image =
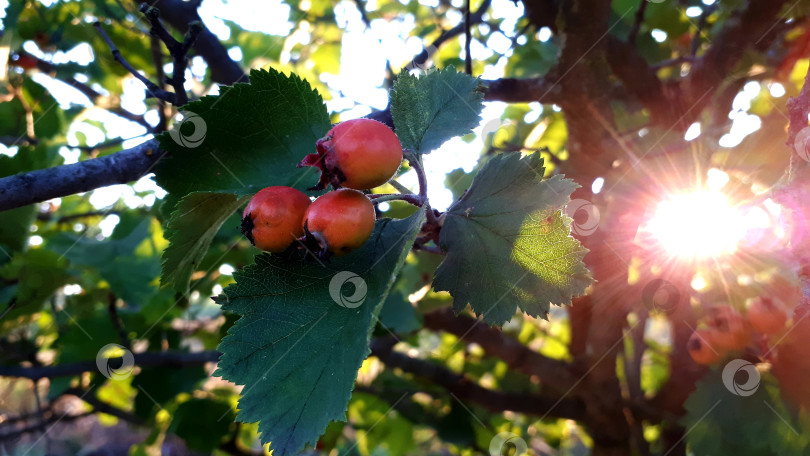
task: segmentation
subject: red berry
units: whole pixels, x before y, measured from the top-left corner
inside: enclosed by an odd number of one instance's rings
[[[726,350],[739,350],[746,347],[751,341],[751,335],[747,323],[741,314],[735,309],[728,305],[721,305],[709,309],[709,316],[708,325],[715,331],[714,342],[715,346]]]
[[[777,306],[771,299],[764,297],[759,297],[754,299],[747,311],[747,318],[749,323],[754,330],[760,333],[768,335],[776,333],[784,329],[787,321],[787,316],[785,310]]]
[[[403,156],[402,147],[395,133],[383,123],[370,119],[361,118],[343,122],[337,125],[328,132],[327,136],[317,141],[316,145],[317,153],[307,155],[298,166],[316,166],[322,171],[318,184],[313,189],[322,189],[331,183],[335,188],[344,187],[360,190],[366,190],[382,185],[391,179],[400,167]]]
[[[257,248],[274,253],[279,253],[289,248],[291,244],[304,234],[301,224],[305,213],[311,202],[307,195],[296,189],[284,186],[272,186],[260,190],[250,201],[244,211],[242,223],[242,232]]]
[[[308,237],[314,238],[320,250],[319,254],[323,256],[327,251],[332,254],[341,255],[346,253],[363,245],[373,232],[375,221],[375,211],[372,203],[363,193],[350,189],[340,189],[326,194],[316,199],[307,210],[304,216],[303,225]]]
[[[691,336],[687,343],[687,349],[691,357],[697,364],[704,365],[708,365],[713,364],[720,360],[725,354],[724,350],[716,345],[717,332],[710,329],[697,329]]]

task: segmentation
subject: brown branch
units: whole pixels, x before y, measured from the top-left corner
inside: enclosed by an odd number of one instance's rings
[[[474,13],[470,13],[468,20],[463,21],[451,29],[444,32],[403,68],[414,68],[425,64],[432,55],[437,50],[447,41],[465,32],[466,27],[481,23],[484,14],[491,4],[491,0],[484,0],[478,9]]]
[[[114,416],[132,424],[141,425],[145,424],[144,420],[138,416],[118,408],[100,400],[88,391],[80,388],[69,388],[63,391],[62,395],[72,395],[77,397],[81,400],[92,406],[94,413],[103,413]]]
[[[645,14],[648,4],[648,0],[639,0],[639,6],[636,12],[633,26],[628,35],[627,42],[632,45],[635,45],[636,39],[640,30],[641,25],[643,22]]]
[[[677,116],[670,103],[661,102],[666,100],[664,86],[656,74],[655,70],[650,67],[634,45],[611,36],[607,39],[606,58],[611,70],[622,83],[629,94],[636,98],[650,111],[651,123],[671,125]]]
[[[98,31],[102,38],[107,44],[111,51],[114,60],[122,66],[131,74],[145,85],[148,96],[174,104],[176,103],[176,95],[162,89],[156,84],[143,75],[129,63],[103,28],[100,22],[95,22],[94,26]]]
[[[168,81],[174,88],[175,106],[183,106],[189,101],[184,87],[185,77],[185,71],[187,67],[187,54],[193,44],[203,29],[201,21],[193,21],[188,24],[186,33],[182,42],[177,41],[165,28],[160,21],[160,10],[145,3],[141,3],[139,10],[147,17],[151,25],[150,33],[158,37],[162,41],[169,51],[173,59],[173,73],[172,78]]]
[[[59,365],[30,367],[22,366],[0,366],[0,377],[11,377],[28,378],[34,380],[45,378],[67,377],[89,372],[97,371],[96,360]],[[147,352],[134,354],[134,365],[139,366],[153,366],[176,367],[193,366],[218,361],[220,353],[216,351],[209,351],[189,353],[183,352],[168,352]]]
[[[213,34],[207,28],[202,27],[192,47],[197,55],[201,56],[207,62],[210,72],[212,81],[220,84],[231,85],[237,82],[248,82],[247,76],[239,65],[231,59],[225,48]],[[162,18],[175,29],[183,33],[189,32],[189,24],[196,22],[202,24],[200,16],[197,12],[200,2],[199,0],[188,1],[178,0],[158,0],[150,3],[160,9]]]
[[[467,342],[473,342],[481,346],[488,355],[502,360],[511,368],[530,376],[537,376],[540,380],[542,385],[563,393],[570,390],[577,382],[576,377],[571,373],[568,363],[543,356],[520,343],[517,339],[466,315],[455,315],[451,308],[443,308],[424,315],[424,323],[426,328],[436,331],[443,331],[461,337]]]
[[[723,27],[716,36],[704,55],[693,63],[691,74],[680,82],[683,95],[681,102],[683,107],[690,107],[695,116],[701,112],[704,106],[711,102],[712,97],[702,97],[706,92],[721,85],[740,62],[746,51],[758,45],[779,22],[779,14],[787,0],[773,0],[771,1],[749,1],[745,8],[734,12],[724,23]],[[692,116],[685,122],[690,125]]]
[[[516,103],[536,101],[546,104],[550,104],[557,103],[563,99],[561,86],[556,81],[543,77],[536,78],[503,78],[495,80],[486,80],[482,81],[484,85],[484,97],[486,101],[499,101]]]
[[[401,369],[418,377],[426,379],[433,383],[442,387],[460,399],[466,400],[475,403],[495,412],[510,411],[538,416],[547,416],[580,420],[585,416],[585,404],[576,398],[563,398],[525,393],[508,393],[495,391],[481,387],[466,377],[455,373],[438,364],[414,358],[392,350],[394,340],[376,339],[371,342],[371,354],[377,357],[387,366]]]
[[[127,183],[136,180],[149,173],[157,162],[166,152],[159,150],[157,140],[149,140],[135,147],[112,154],[104,157],[82,161],[77,163],[8,176],[0,179],[0,211],[11,209],[58,197],[62,197],[110,185]]]

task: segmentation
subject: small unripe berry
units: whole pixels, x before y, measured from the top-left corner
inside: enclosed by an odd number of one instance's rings
[[[403,156],[402,147],[395,133],[383,123],[370,119],[361,118],[342,122],[331,129],[324,138],[317,141],[316,146],[317,153],[307,155],[298,166],[311,166],[318,167],[322,173],[318,183],[313,189],[322,189],[331,183],[335,188],[343,187],[361,190],[367,190],[384,184],[392,178],[400,167]]]
[[[284,186],[272,186],[260,190],[249,202],[243,213],[242,232],[257,248],[274,253],[280,253],[290,247],[304,232],[301,224],[305,213],[311,202],[307,195],[296,189]]]
[[[328,193],[316,199],[307,210],[304,216],[303,226],[308,237],[314,238],[322,255],[326,252],[336,255],[342,255],[363,245],[373,232],[375,221],[375,211],[372,203],[363,193],[350,189],[340,189]]]

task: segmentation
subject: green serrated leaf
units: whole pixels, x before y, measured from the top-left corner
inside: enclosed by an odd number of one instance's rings
[[[271,185],[285,185],[303,189],[314,184],[314,168],[296,168],[297,163],[307,154],[315,151],[315,142],[330,129],[329,116],[320,94],[305,81],[293,74],[288,76],[272,70],[251,70],[250,84],[239,83],[231,87],[223,87],[219,96],[208,96],[184,106],[185,120],[171,131],[158,136],[161,147],[171,153],[157,165],[156,182],[169,192],[163,211],[171,211],[184,195],[196,191],[210,191],[246,195]]]
[[[469,190],[449,208],[440,236],[440,246],[448,254],[437,270],[433,285],[437,291],[449,291],[453,297],[455,311],[460,312],[468,305],[488,323],[500,325],[511,319],[518,307],[528,314],[545,318],[551,304],[569,304],[572,297],[583,294],[592,279],[582,260],[587,250],[575,239],[570,236],[570,219],[559,210],[568,202],[571,192],[578,187],[576,183],[559,175],[543,181],[544,166],[537,153],[523,158],[516,154],[502,154],[491,159],[476,176]]]
[[[248,196],[240,198],[233,194],[204,192],[196,192],[187,195],[181,200],[170,218],[165,236],[172,243],[163,253],[161,280],[162,286],[173,282],[175,291],[187,294],[191,275],[201,262],[220,227],[239,207],[248,201]]]
[[[379,219],[371,237],[361,249],[323,265],[305,257],[303,253],[293,258],[282,258],[265,254],[256,257],[256,264],[234,274],[236,282],[225,290],[225,294],[215,299],[228,311],[243,315],[229,331],[219,348],[223,352],[216,375],[245,386],[239,404],[238,421],[258,422],[263,443],[271,442],[274,456],[294,455],[307,443],[315,443],[330,421],[343,420],[357,372],[368,352],[368,339],[375,319],[424,219],[424,210],[402,220]],[[364,300],[354,299],[357,294],[363,295],[362,283],[366,286]],[[343,301],[345,308],[335,302]]]
[[[420,77],[416,77],[404,72],[399,75],[390,95],[391,111],[397,134],[403,146],[417,153],[427,153],[439,147],[450,138],[467,134],[480,122],[480,113],[482,109],[483,94],[478,90],[479,80],[463,73],[458,73],[454,67],[450,66],[441,70],[430,72]]]

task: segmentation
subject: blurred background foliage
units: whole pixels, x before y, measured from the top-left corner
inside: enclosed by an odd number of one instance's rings
[[[124,342],[136,351],[213,351],[235,319],[210,300],[232,281],[232,272],[248,265],[257,251],[238,234],[238,214],[224,224],[192,279],[192,293],[183,297],[159,286],[160,254],[167,244],[160,206],[165,193],[147,176],[136,183],[106,188],[0,213],[0,364],[38,366],[93,361],[102,345]],[[114,60],[92,23],[99,20],[131,64],[146,75],[156,75],[156,58],[170,74],[171,61],[165,50],[153,43],[135,2],[124,0],[52,1],[11,0],[5,7],[0,52],[0,177],[116,153],[162,130],[160,103],[145,98],[143,87]],[[211,376],[212,364],[181,367],[140,367],[126,380],[114,381],[94,372],[39,381],[0,377],[0,429],[0,447],[8,454],[101,454],[104,449],[122,449],[132,455],[261,453],[255,426],[233,422],[239,389]],[[247,2],[202,2],[201,11],[217,19],[215,31],[230,55],[243,69],[268,67],[302,76],[325,97],[334,122],[384,108],[392,78],[419,52],[462,21],[463,2],[457,0],[411,1],[287,0],[257,11]],[[381,456],[486,453],[494,434],[506,431],[522,436],[537,454],[586,455],[592,441],[576,421],[496,413],[458,400],[439,388],[386,368],[372,356],[363,365],[345,423],[332,423],[318,445],[327,454]],[[742,190],[774,186],[786,167],[790,151],[783,145],[785,100],[797,94],[808,66],[807,59],[785,58],[809,32],[800,26],[773,53],[751,52],[744,73],[727,77],[746,79],[734,92],[733,116],[710,123],[709,113],[688,146],[725,171]],[[487,387],[516,392],[539,390],[537,380],[510,370],[502,360],[485,356],[480,346],[422,328],[421,313],[449,305],[450,296],[429,289],[438,256],[412,252],[381,317],[386,326],[402,335],[411,356],[434,361]],[[566,122],[557,105],[489,103],[477,132],[452,145],[466,160],[436,158],[447,201],[457,198],[470,184],[478,157],[506,151],[541,151],[552,174],[568,159]],[[555,64],[561,43],[552,29],[532,26],[519,3],[495,0],[473,29],[473,74],[486,78],[543,76]],[[742,0],[709,2],[668,0],[649,4],[637,40],[639,52],[664,80],[679,78],[681,66],[671,60],[702,52]],[[741,302],[766,290],[791,299],[794,279],[781,261],[770,259],[747,271],[705,270],[699,300]],[[547,357],[569,361],[570,327],[565,309],[555,308],[548,322],[517,314],[502,330]],[[665,319],[653,316],[646,334],[641,383],[648,397],[654,394],[671,374],[668,364],[670,345]],[[650,114],[638,105],[617,100],[612,105],[620,134],[644,148],[663,140],[645,130]],[[186,86],[193,98],[219,92],[204,59],[192,53]],[[432,57],[434,65],[464,67],[463,33],[444,42]],[[625,37],[632,27],[638,0],[613,0],[613,34]],[[15,434],[15,430],[42,422],[56,432]],[[386,215],[403,218],[411,209],[392,202]],[[357,73],[370,72],[371,87],[348,83]],[[654,445],[661,433],[658,425],[648,425],[643,436]],[[807,2],[799,2],[789,14],[800,19],[810,12]],[[676,148],[684,139],[673,132],[659,146]],[[362,64],[366,51],[385,63],[365,69]],[[250,30],[261,19],[275,25],[276,31]],[[720,283],[740,283],[729,296]],[[47,415],[34,412],[42,404],[52,404]],[[787,432],[782,440],[798,439]],[[483,2],[472,1],[473,12]]]

